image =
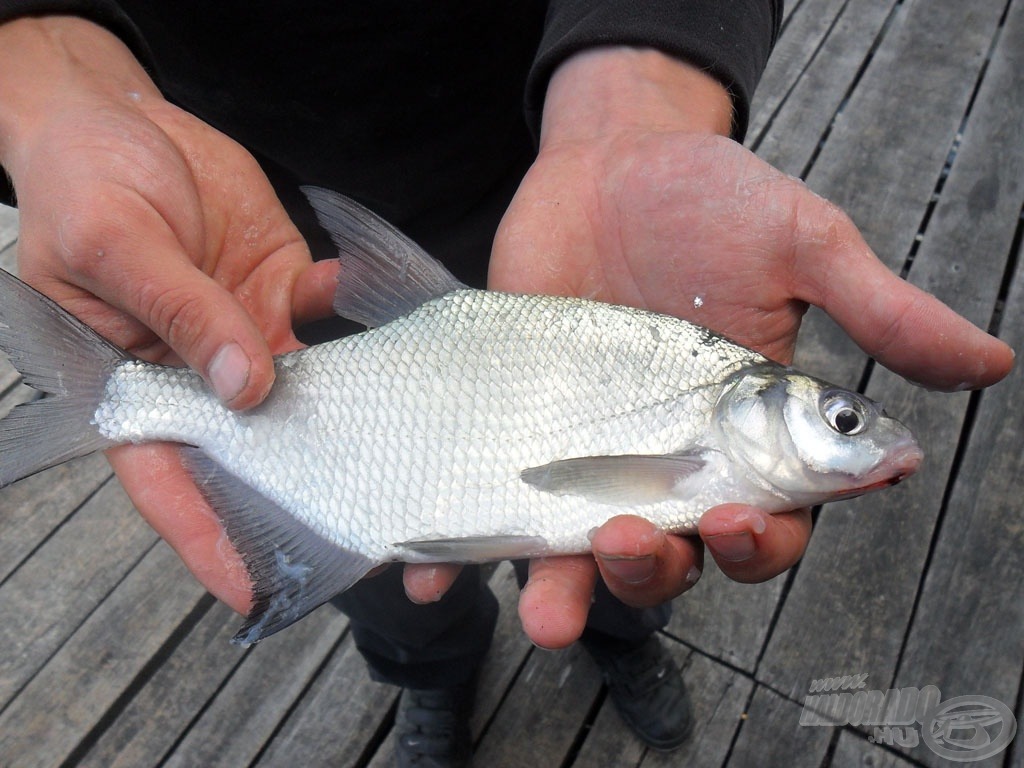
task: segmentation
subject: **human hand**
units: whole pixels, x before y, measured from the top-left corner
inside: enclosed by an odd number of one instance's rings
[[[692,320],[782,362],[790,362],[802,314],[810,303],[829,313],[867,352],[898,373],[929,386],[945,389],[992,384],[1007,373],[1013,352],[929,296],[897,278],[874,256],[852,223],[841,211],[722,135],[728,131],[728,102],[722,87],[699,72],[654,53],[607,49],[578,56],[563,65],[549,84],[539,157],[525,178],[500,228],[492,254],[490,284],[494,289],[581,296],[642,307]],[[519,604],[525,632],[539,645],[556,648],[572,642],[582,630],[598,569],[612,592],[627,603],[646,607],[673,598],[694,584],[702,566],[701,539],[666,536],[636,517],[611,520],[593,536],[594,557],[555,558],[534,562]],[[723,572],[745,583],[772,578],[800,558],[810,534],[809,511],[770,515],[748,507],[728,505],[707,512],[698,530]]]
[[[232,140],[165,100],[119,39],[92,23],[72,17],[25,18],[0,25],[0,160],[13,179],[20,211],[19,263],[21,276],[115,343],[146,360],[187,364],[202,374],[224,402],[234,408],[248,408],[263,400],[274,379],[271,355],[301,346],[292,332],[293,322],[329,314],[336,266],[312,264],[308,250],[254,159]],[[155,444],[111,449],[109,459],[136,507],[211,592],[243,613],[250,602],[250,581],[238,555],[227,545],[219,523],[181,465],[175,447]]]

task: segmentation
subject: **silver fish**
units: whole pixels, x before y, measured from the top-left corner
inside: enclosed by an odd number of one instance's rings
[[[341,195],[309,187],[304,191],[341,252],[342,274],[334,309],[369,326],[366,332],[276,357],[276,383],[263,405],[242,414],[225,409],[195,372],[135,360],[14,277],[0,271],[0,345],[29,383],[49,396],[15,408],[0,424],[0,487],[78,455],[119,444],[161,440],[181,443],[186,464],[243,557],[254,583],[254,608],[234,640],[247,645],[286,627],[384,562],[471,562],[589,551],[589,532],[619,513],[636,513],[669,532],[692,533],[703,511],[722,502],[746,502],[775,513],[855,495],[897,482],[915,471],[923,455],[909,430],[862,395],[795,372],[703,328],[673,317],[588,300],[470,290],[386,222]]]

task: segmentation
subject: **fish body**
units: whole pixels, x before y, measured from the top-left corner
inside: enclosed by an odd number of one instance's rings
[[[336,309],[371,326],[366,332],[277,357],[275,386],[263,404],[242,414],[223,407],[196,372],[133,360],[8,275],[0,279],[0,344],[31,383],[52,396],[17,409],[0,424],[0,485],[89,450],[130,442],[172,441],[184,444],[186,463],[243,556],[255,583],[255,608],[236,640],[249,644],[288,625],[384,562],[465,562],[589,551],[589,533],[616,514],[637,513],[668,532],[693,532],[701,514],[715,504],[743,501],[776,512],[849,496],[895,482],[915,470],[922,455],[909,431],[864,397],[790,370],[705,329],[677,318],[581,299],[481,291],[464,287],[387,224],[340,196],[314,189],[306,193],[342,251],[344,282],[339,288]],[[23,451],[33,426],[65,420],[82,435],[47,457],[44,448]],[[55,361],[33,349],[18,322],[40,329]],[[56,375],[49,369],[74,359],[73,370]]]

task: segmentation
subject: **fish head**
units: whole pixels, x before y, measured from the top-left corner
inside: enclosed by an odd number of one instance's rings
[[[720,448],[740,470],[751,474],[760,486],[798,507],[850,497],[894,484],[915,472],[924,456],[911,431],[899,421],[887,415],[878,403],[856,392],[777,366],[759,366],[736,373],[725,387],[717,403],[714,422]]]

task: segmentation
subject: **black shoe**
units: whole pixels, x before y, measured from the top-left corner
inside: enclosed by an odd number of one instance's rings
[[[424,690],[404,689],[400,698],[395,724],[395,764],[400,768],[465,768],[470,765],[472,749],[469,721],[475,692],[475,681],[447,688]]]
[[[639,646],[623,651],[610,648],[597,643],[584,641],[585,647],[597,663],[608,686],[611,698],[624,721],[642,740],[656,750],[669,751],[683,745],[692,730],[692,710],[679,668],[656,636],[652,635]]]

